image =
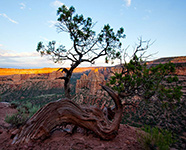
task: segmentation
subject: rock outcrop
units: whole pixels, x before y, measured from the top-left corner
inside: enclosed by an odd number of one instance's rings
[[[55,71],[55,72],[43,74],[19,74],[4,76],[0,76],[0,94],[3,101],[5,101],[9,102],[13,100],[18,100],[24,98],[29,98],[40,95],[45,94],[51,94],[52,91],[60,91],[62,94],[62,92],[64,85],[64,81],[60,79],[56,79],[63,76],[63,73]]]
[[[99,73],[98,69],[94,69],[96,70],[91,70],[91,71],[88,75],[88,76],[85,74],[84,73],[78,81],[77,79],[76,86],[76,93],[79,93],[80,92],[82,88],[86,88],[90,90],[90,94],[94,95],[97,91],[97,90],[101,89],[101,86],[98,84],[103,84],[103,86],[106,82],[103,74]]]

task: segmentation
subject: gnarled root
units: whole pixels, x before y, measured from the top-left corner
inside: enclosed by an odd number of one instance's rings
[[[117,134],[119,127],[121,119],[122,113],[122,107],[121,102],[118,96],[109,88],[105,86],[101,87],[106,90],[113,99],[115,103],[115,115],[113,121],[108,120],[108,119],[100,109],[96,107],[81,107],[70,100],[68,99],[61,99],[61,100],[49,103],[40,109],[37,113],[33,115],[19,131],[14,138],[12,143],[15,144],[23,143],[27,143],[31,141],[39,139],[43,139],[49,136],[51,131],[56,128],[56,127],[65,123],[69,123],[72,124],[88,129],[92,131],[96,134],[103,139],[108,140],[114,139]]]

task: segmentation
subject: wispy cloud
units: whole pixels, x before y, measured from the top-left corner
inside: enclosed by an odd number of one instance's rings
[[[58,22],[59,21],[50,20],[49,22],[48,20],[49,26],[50,28],[55,27],[55,26]]]
[[[60,65],[58,64],[56,64],[47,57],[42,57],[41,58],[40,53],[34,52],[26,52],[16,53],[10,50],[10,52],[7,52],[7,50],[4,50],[0,48],[0,64],[2,68],[35,68],[52,67],[60,67]]]
[[[20,9],[25,9],[26,7],[27,6],[23,3],[18,4],[20,5]]]
[[[40,38],[48,42],[50,41],[50,40],[42,36],[40,36]]]
[[[126,4],[126,5],[128,8],[131,4],[131,0],[124,0]]]
[[[65,4],[61,2],[62,1],[56,0],[52,2],[51,5],[53,7],[57,8],[62,6],[63,5]]]
[[[4,13],[0,13],[0,17],[1,16],[7,19],[11,22],[16,24],[20,24],[18,22],[14,20],[9,17]]]
[[[39,56],[37,57],[20,57],[22,58],[18,57],[12,58],[13,57],[7,58],[2,58],[0,59],[0,63],[2,68],[38,68],[51,67],[55,67],[57,68],[61,66],[59,64],[55,64],[53,61],[49,60],[45,57],[41,57]]]
[[[6,51],[2,51],[4,50],[0,51],[0,57],[3,58],[1,57],[5,58],[9,58],[20,57],[37,57],[40,55],[36,52],[26,52],[16,53],[10,52],[10,53]]]

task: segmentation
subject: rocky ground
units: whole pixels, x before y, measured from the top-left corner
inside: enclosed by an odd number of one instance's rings
[[[81,150],[85,149],[92,150],[118,150],[116,149],[125,150],[138,150],[142,149],[137,139],[138,139],[137,132],[136,128],[130,127],[132,126],[122,125],[120,126],[119,133],[117,137],[111,141],[104,141],[97,137],[93,134],[92,133],[86,134],[83,132],[79,132],[72,134],[72,135],[63,131],[59,130],[54,131],[51,135],[52,136],[44,141],[39,141],[32,143],[20,145],[12,145],[11,143],[12,141],[10,125],[6,123],[5,123],[4,119],[7,114],[12,114],[16,112],[16,111],[13,107],[12,109],[8,103],[0,103],[0,149],[3,150],[27,149],[40,150]]]

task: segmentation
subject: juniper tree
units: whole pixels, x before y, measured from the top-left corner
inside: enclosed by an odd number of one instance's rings
[[[69,37],[72,42],[72,45],[70,49],[66,49],[64,45],[60,45],[57,49],[55,41],[51,41],[45,46],[43,42],[39,42],[37,47],[37,51],[41,53],[41,55],[50,55],[55,63],[58,62],[63,62],[67,60],[71,60],[71,65],[69,69],[63,67],[59,69],[67,75],[60,78],[64,80],[65,96],[70,98],[70,79],[75,68],[79,66],[81,63],[86,62],[93,64],[95,63],[95,60],[103,56],[105,56],[106,61],[115,59],[120,56],[120,52],[118,50],[122,45],[121,41],[125,36],[123,27],[121,28],[115,33],[113,29],[109,24],[105,25],[101,31],[97,35],[93,28],[95,24],[90,17],[86,18],[82,15],[75,14],[75,9],[72,5],[69,9],[64,5],[58,8],[57,13],[58,17],[57,22],[58,20],[57,28],[60,32],[67,33]]]
[[[128,62],[126,61],[126,57],[127,53],[125,51],[124,58],[124,62],[119,66],[121,67],[120,72],[114,72],[113,76],[111,76],[110,81],[106,84],[112,86],[113,89],[118,92],[119,96],[125,100],[126,101],[130,100],[133,96],[137,95],[142,100],[149,101],[147,102],[157,101],[167,108],[172,108],[177,105],[174,105],[178,103],[179,103],[182,95],[181,91],[182,87],[178,85],[178,78],[175,74],[174,76],[175,70],[175,66],[174,64],[170,62],[163,64],[159,64],[152,66],[148,65],[148,62],[145,60],[151,55],[147,56],[144,55],[150,44],[150,41],[144,41],[140,38],[139,43],[136,47],[132,56]]]

